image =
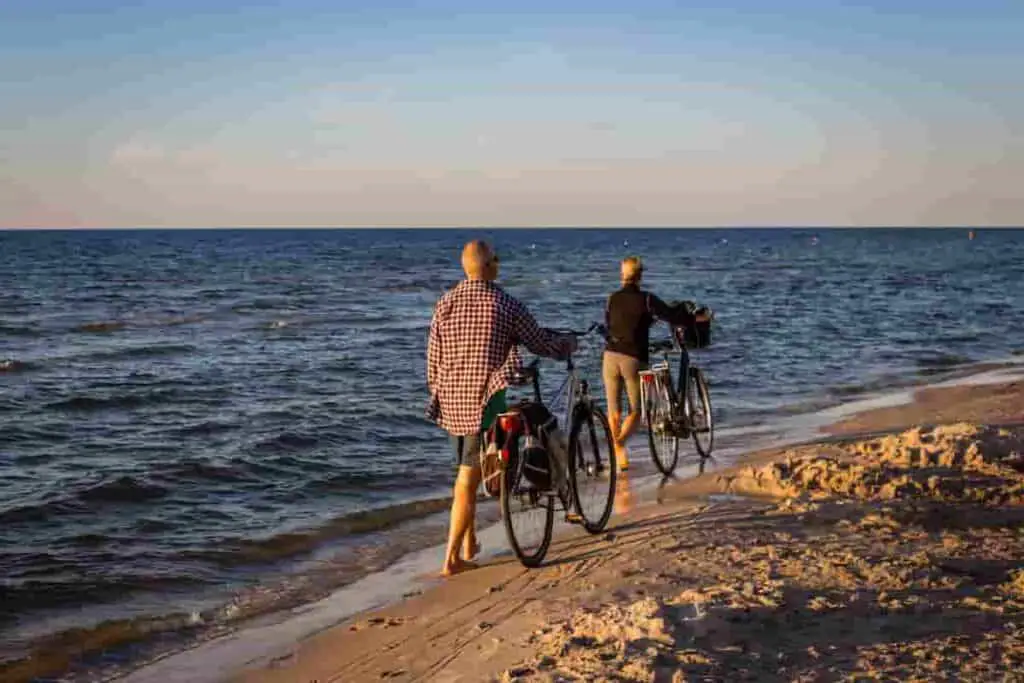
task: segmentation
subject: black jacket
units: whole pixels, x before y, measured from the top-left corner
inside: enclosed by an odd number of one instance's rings
[[[606,323],[609,339],[605,349],[633,357],[646,364],[649,359],[649,331],[655,320],[662,320],[674,326],[687,326],[695,323],[694,315],[683,306],[673,307],[668,305],[655,295],[642,290],[636,284],[627,284],[610,296],[606,308]]]

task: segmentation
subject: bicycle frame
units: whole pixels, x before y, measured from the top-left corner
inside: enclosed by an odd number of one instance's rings
[[[588,405],[592,400],[589,394],[589,383],[578,376],[572,354],[566,360],[566,377],[548,402],[543,401],[540,385],[538,368],[533,368],[531,380],[534,398],[537,403],[547,406],[556,404],[560,397],[565,396],[565,404],[559,427],[567,432],[571,427],[571,421],[577,407],[581,405]],[[571,503],[559,491],[558,495],[562,498],[563,505],[567,510]],[[585,336],[595,329],[596,325],[583,333],[575,333],[578,337]],[[558,475],[558,479],[563,479],[567,474],[561,470]],[[565,481],[560,481],[555,490],[560,490]],[[564,467],[571,467],[570,462],[564,462]],[[507,415],[502,413],[499,419]]]
[[[667,384],[670,403],[674,410],[680,405],[689,418],[688,385],[687,379],[691,363],[688,350],[678,340],[673,333],[673,350],[679,354],[679,361],[680,365],[675,386],[671,383],[671,366],[669,356],[669,350],[663,350],[663,360],[651,365],[649,369],[640,371],[641,387],[641,419],[647,421],[647,395],[650,389],[648,385],[654,383],[654,378],[661,373],[667,372],[670,380]]]
[[[533,393],[535,401],[544,405],[556,405],[559,398],[565,395],[565,403],[563,415],[557,416],[561,418],[560,425],[563,429],[568,429],[575,409],[578,405],[590,402],[589,389],[589,383],[579,377],[572,356],[566,360],[566,376],[557,390],[552,393],[549,401],[545,402],[542,398],[539,382],[539,374],[534,372],[532,378]]]
[[[567,361],[567,374],[560,387],[552,395],[549,405],[557,405],[556,401],[564,394],[565,398],[564,412],[561,416],[561,424],[564,429],[568,429],[576,406],[583,402],[587,394],[586,380],[580,380],[571,357]]]

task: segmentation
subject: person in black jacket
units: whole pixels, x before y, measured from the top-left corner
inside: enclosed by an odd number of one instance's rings
[[[640,415],[640,383],[639,372],[647,367],[649,360],[649,330],[657,319],[673,325],[684,326],[708,319],[669,306],[652,293],[639,289],[644,267],[638,257],[632,256],[623,260],[620,265],[622,288],[609,296],[606,308],[606,323],[608,339],[603,357],[603,379],[605,387],[610,425],[615,444],[616,456],[620,470],[628,469],[628,454],[625,443],[637,427]],[[623,387],[627,394],[629,413],[624,417],[620,407],[620,400]]]

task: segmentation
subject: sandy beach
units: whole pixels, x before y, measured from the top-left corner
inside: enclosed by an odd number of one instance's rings
[[[617,498],[621,513],[599,538],[569,532],[554,545],[546,567],[528,572],[507,555],[387,608],[359,615],[258,662],[232,679],[238,683],[357,681],[404,681],[961,680],[1024,680],[1024,467],[1024,383],[921,390],[912,404],[868,412],[833,425],[820,443],[753,453],[738,465],[691,480],[662,482],[652,503],[631,505],[627,488]]]

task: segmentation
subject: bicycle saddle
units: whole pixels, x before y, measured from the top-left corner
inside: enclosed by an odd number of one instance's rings
[[[658,341],[656,342],[652,342],[649,347],[651,352],[671,351],[675,347],[671,341]]]

